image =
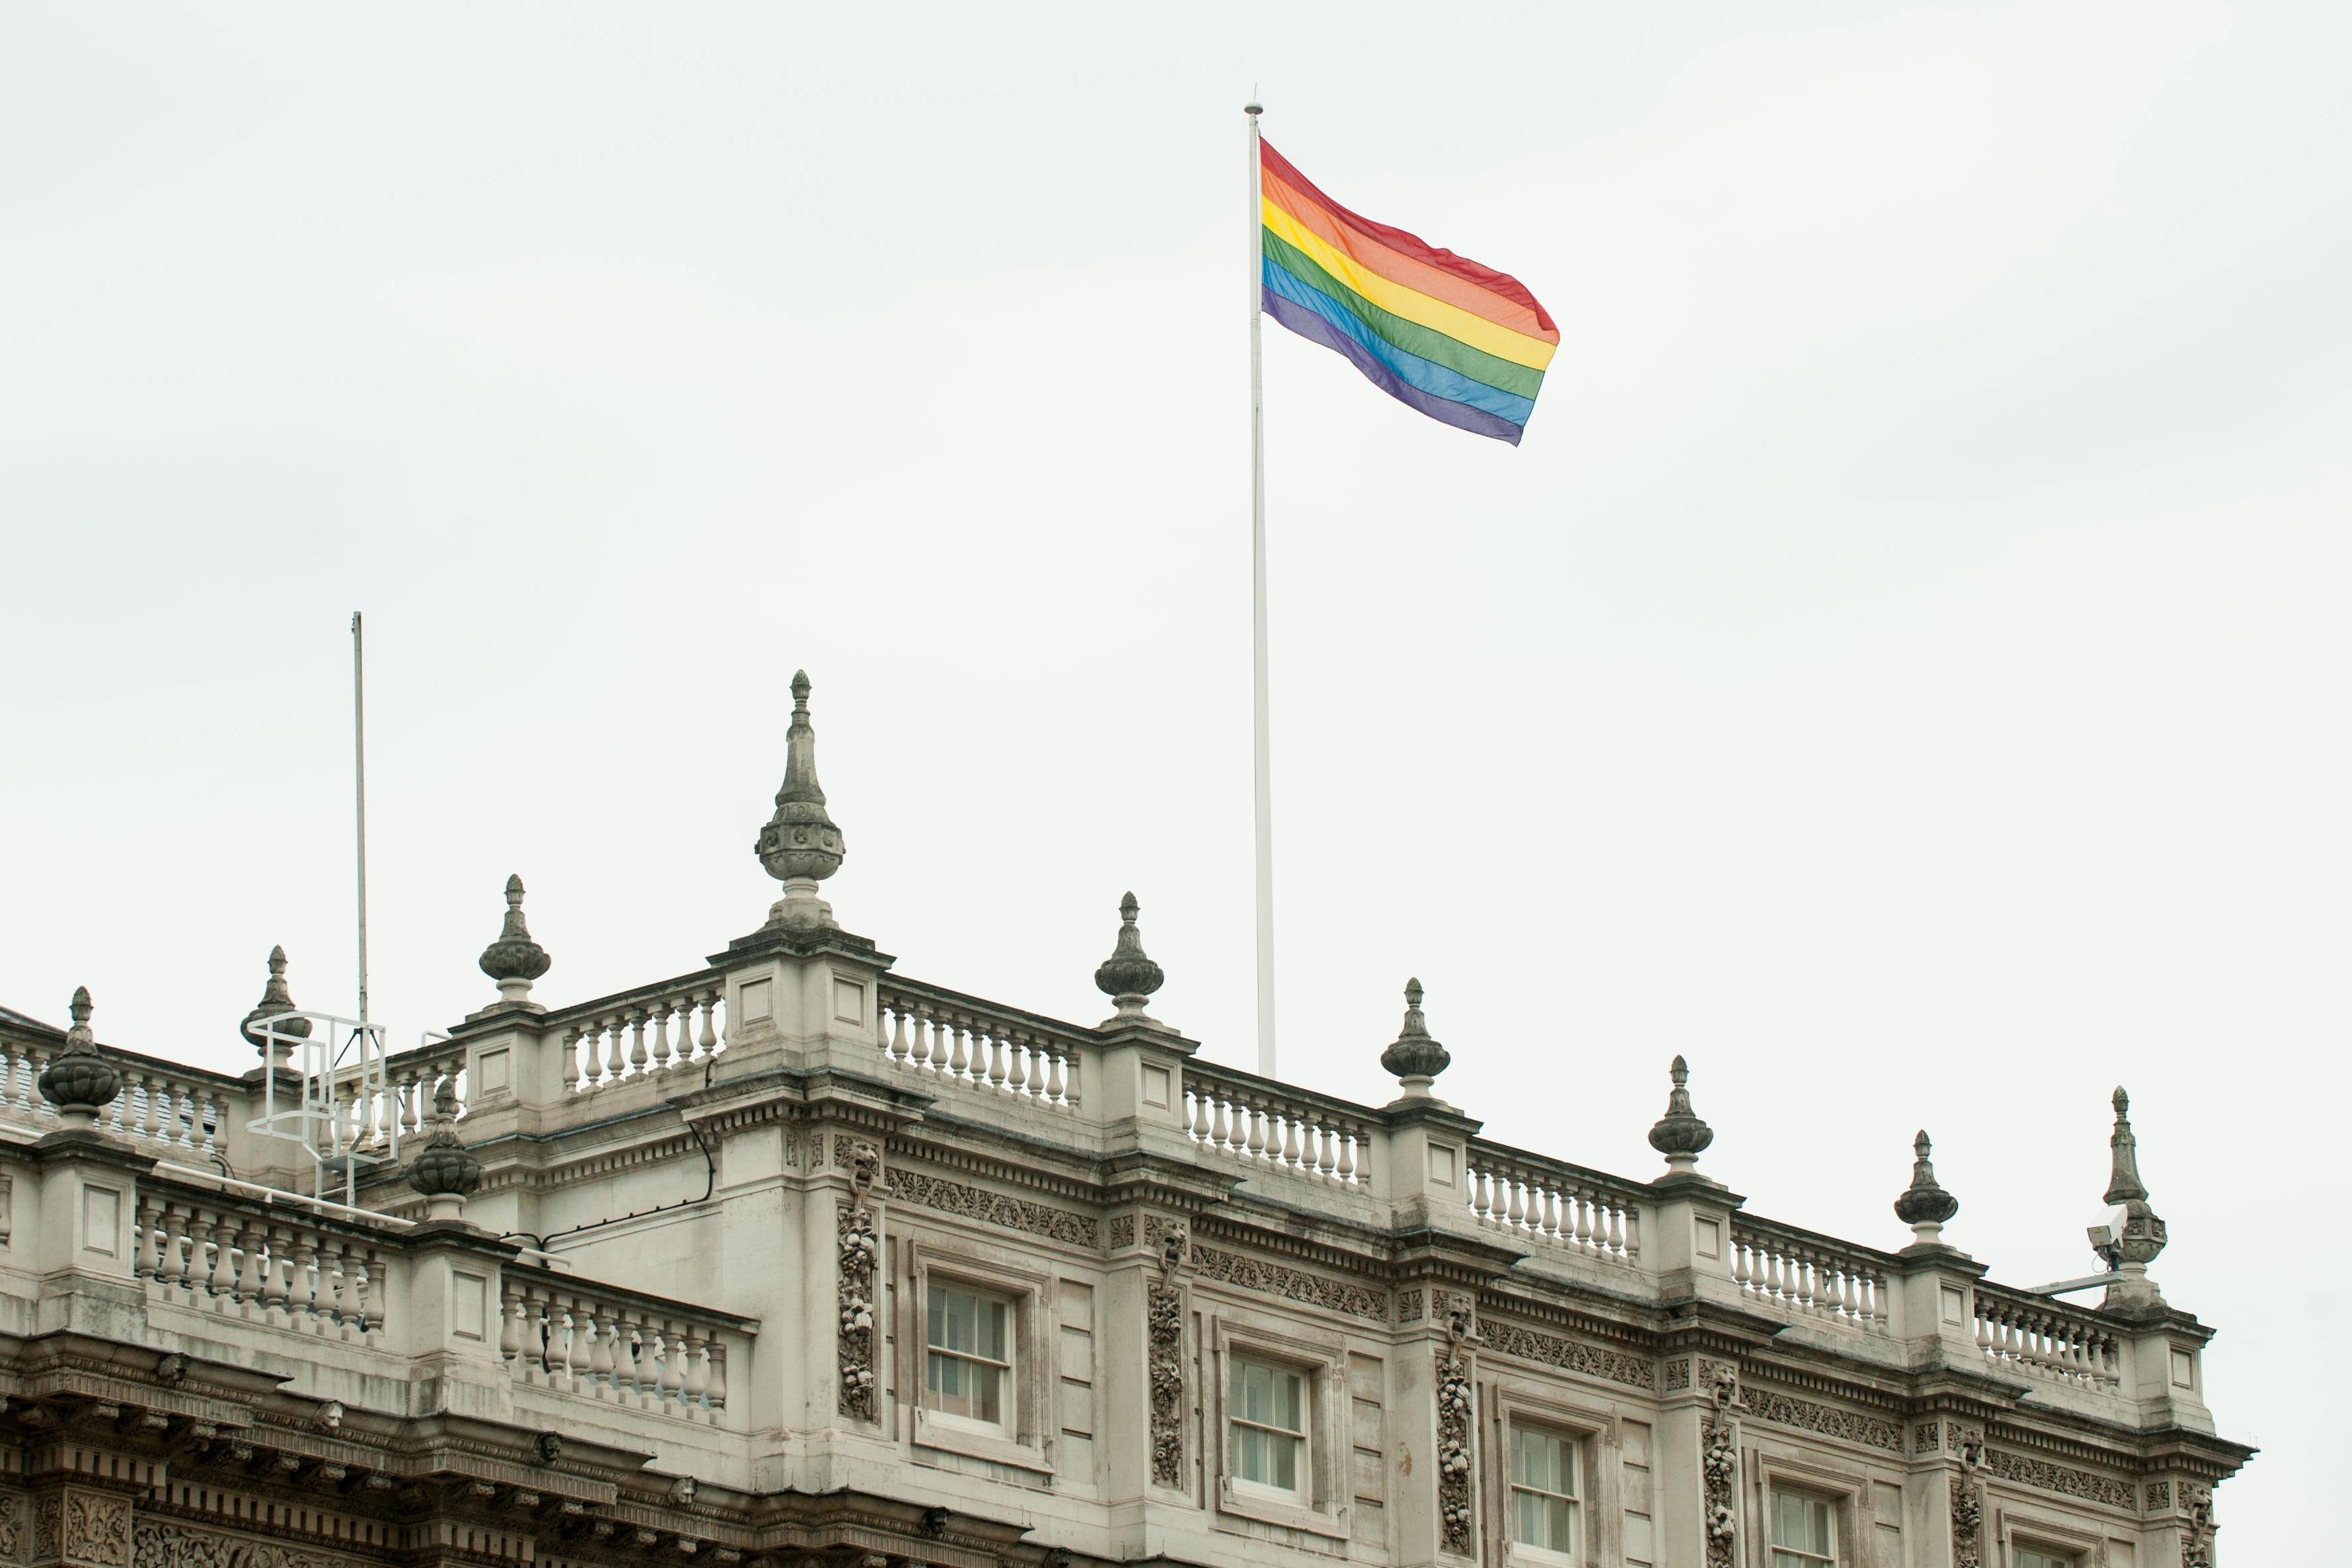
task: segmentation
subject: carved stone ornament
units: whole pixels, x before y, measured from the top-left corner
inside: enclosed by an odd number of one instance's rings
[[[57,1109],[61,1122],[69,1128],[94,1129],[98,1112],[117,1098],[121,1083],[120,1072],[100,1054],[89,1022],[94,1008],[87,988],[77,988],[69,1005],[72,1024],[61,1051],[50,1061],[37,1081],[39,1091]]]
[[[1131,891],[1125,894],[1118,908],[1123,922],[1116,938],[1114,953],[1097,968],[1094,977],[1097,988],[1115,1000],[1115,1017],[1105,1023],[1106,1028],[1129,1023],[1153,1023],[1145,1010],[1150,998],[1165,982],[1162,968],[1147,956],[1141,944],[1138,924],[1140,904]]]
[[[2210,1486],[2184,1480],[2179,1489],[2181,1504],[2187,1514],[2181,1534],[2181,1568],[2212,1568],[2215,1525],[2212,1494]]]
[[[1727,1366],[1715,1365],[1710,1391],[1711,1406],[1702,1456],[1704,1521],[1706,1568],[1736,1568],[1738,1469],[1737,1412],[1741,1399],[1736,1372]]]
[[[33,1512],[32,1546],[35,1559],[59,1559],[70,1568],[132,1568],[131,1504],[129,1499],[112,1494],[72,1488],[37,1498]]]
[[[141,1520],[133,1529],[131,1568],[360,1568],[364,1560],[353,1555],[304,1550],[265,1540],[204,1530],[174,1521]]]
[[[1185,1488],[1184,1359],[1183,1355],[1184,1293],[1178,1274],[1185,1246],[1185,1228],[1171,1224],[1160,1233],[1160,1277],[1147,1287],[1147,1349],[1152,1479],[1155,1485],[1175,1490]],[[1147,1234],[1162,1222],[1148,1220]]]
[[[1672,1086],[1667,1110],[1649,1132],[1648,1140],[1653,1147],[1664,1155],[1671,1173],[1688,1172],[1696,1168],[1698,1155],[1712,1144],[1713,1129],[1695,1113],[1687,1084],[1689,1071],[1685,1059],[1679,1054],[1674,1058],[1670,1069]]]
[[[887,1173],[884,1185],[888,1198],[1092,1249],[1097,1246],[1097,1222],[1092,1216],[1016,1198],[960,1182],[892,1166]],[[1118,1245],[1117,1219],[1112,1220],[1114,1247]]]
[[[287,1066],[295,1040],[308,1039],[313,1029],[312,1019],[303,1017],[283,1017],[296,1009],[286,976],[288,959],[283,946],[272,947],[268,959],[268,977],[260,998],[240,1023],[240,1036],[262,1054],[270,1067]],[[265,1035],[260,1021],[274,1018],[281,1019]]]
[[[862,1194],[857,1202],[841,1207],[838,1222],[839,1325],[838,1339],[838,1412],[867,1421],[878,1420],[876,1365],[877,1312],[876,1277],[879,1253],[878,1229],[873,1210],[865,1204]]]
[[[20,1560],[26,1513],[25,1495],[15,1492],[0,1492],[0,1563],[15,1563]]]
[[[1389,1316],[1385,1293],[1365,1286],[1336,1281],[1279,1264],[1202,1245],[1194,1245],[1192,1254],[1193,1267],[1202,1278],[1383,1323]]]
[[[502,1002],[526,1004],[532,982],[543,976],[551,966],[551,956],[530,935],[523,912],[524,886],[519,874],[509,874],[503,893],[508,906],[499,937],[487,946],[478,961],[482,971],[497,983]]]
[[[1449,1343],[1438,1355],[1436,1367],[1438,1489],[1438,1507],[1442,1550],[1457,1556],[1471,1557],[1475,1551],[1472,1429],[1473,1426],[1471,1378],[1461,1350],[1467,1330],[1466,1319],[1456,1315],[1449,1320]]]
[[[1416,977],[1409,979],[1404,990],[1406,1008],[1399,1037],[1383,1051],[1380,1060],[1383,1069],[1400,1079],[1407,1097],[1430,1097],[1433,1080],[1450,1064],[1450,1053],[1428,1033],[1422,1006],[1424,992]]]
[[[1938,1185],[1931,1161],[1931,1139],[1924,1129],[1918,1131],[1915,1140],[1915,1162],[1911,1183],[1893,1204],[1897,1218],[1913,1228],[1917,1242],[1928,1245],[1939,1241],[1942,1224],[1948,1223],[1958,1211],[1958,1200]]]
[[[830,907],[817,897],[816,884],[837,872],[845,855],[843,834],[828,815],[825,796],[816,778],[814,733],[807,705],[811,684],[804,671],[796,673],[792,683],[794,704],[787,735],[787,760],[784,779],[775,797],[775,811],[758,835],[754,849],[766,871],[784,884],[785,897],[771,909],[771,923],[790,926],[830,926],[835,924]]]
[[[1982,1568],[1981,1524],[1983,1501],[1976,1479],[1986,1450],[1982,1434],[1972,1429],[1955,1426],[1952,1429],[1960,1469],[1949,1480],[1949,1511],[1953,1552],[1953,1568]]]

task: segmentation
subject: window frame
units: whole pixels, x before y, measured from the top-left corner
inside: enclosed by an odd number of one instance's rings
[[[1350,1463],[1352,1396],[1348,1379],[1346,1342],[1338,1336],[1298,1332],[1294,1325],[1274,1328],[1255,1318],[1217,1312],[1209,1320],[1209,1415],[1203,1446],[1214,1470],[1214,1508],[1218,1513],[1289,1528],[1344,1542],[1349,1538],[1352,1485]],[[1233,1376],[1236,1359],[1293,1371],[1302,1376],[1304,1437],[1300,1489],[1292,1493],[1245,1480],[1234,1474]]]
[[[2109,1562],[2108,1533],[2082,1521],[2007,1499],[1994,1499],[1990,1509],[1992,1538],[1999,1544],[2000,1560],[2005,1563],[2013,1562],[2020,1545],[2072,1562],[2073,1568],[2102,1568]]]
[[[1832,1509],[1834,1568],[1870,1568],[1876,1557],[1874,1486],[1880,1480],[1901,1487],[1908,1478],[1901,1471],[1882,1472],[1858,1464],[1839,1464],[1826,1456],[1743,1443],[1748,1451],[1742,1469],[1748,1486],[1742,1507],[1753,1540],[1759,1543],[1759,1563],[1767,1568],[1773,1564],[1770,1494],[1778,1490],[1808,1495],[1828,1503]]]
[[[972,1285],[953,1273],[935,1271],[924,1280],[917,1309],[924,1328],[920,1344],[922,1376],[917,1402],[929,1422],[947,1423],[979,1435],[1016,1441],[1022,1427],[1024,1402],[1021,1396],[1020,1298]],[[1006,1313],[1003,1362],[993,1361],[982,1354],[931,1343],[929,1337],[929,1296],[935,1291],[962,1293],[982,1306],[1002,1306]],[[999,1397],[1003,1409],[1003,1418],[992,1421],[939,1408],[930,1403],[937,1396],[931,1386],[930,1370],[935,1357],[995,1369],[999,1375]]]
[[[912,1448],[976,1458],[1049,1476],[1057,1474],[1056,1354],[1059,1338],[1054,1277],[1020,1255],[967,1247],[921,1235],[905,1235],[896,1312],[897,1344],[908,1354],[892,1357],[898,1373],[896,1397],[908,1412],[905,1431]],[[934,1281],[1008,1303],[1012,1310],[1007,1342],[1011,1364],[1004,1390],[1008,1419],[997,1427],[929,1406],[929,1297]]]
[[[1577,1398],[1575,1391],[1498,1369],[1488,1359],[1492,1350],[1481,1350],[1478,1369],[1487,1379],[1477,1431],[1482,1503],[1478,1516],[1487,1539],[1496,1542],[1504,1568],[1586,1568],[1622,1561],[1622,1456],[1618,1408],[1612,1403]],[[1585,1490],[1580,1500],[1580,1537],[1576,1556],[1519,1543],[1513,1537],[1510,1470],[1510,1434],[1515,1426],[1532,1427],[1575,1443]]]
[[[1291,1362],[1239,1351],[1228,1358],[1228,1379],[1237,1376],[1244,1367],[1261,1368],[1277,1378],[1287,1378],[1297,1384],[1299,1406],[1298,1426],[1295,1430],[1250,1418],[1231,1408],[1232,1383],[1227,1384],[1228,1406],[1225,1422],[1232,1486],[1274,1500],[1305,1505],[1314,1495],[1313,1437],[1314,1396],[1312,1371]],[[1244,1476],[1232,1453],[1239,1448],[1236,1435],[1246,1428],[1293,1443],[1299,1485],[1289,1488]]]
[[[1844,1518],[1852,1510],[1840,1507],[1840,1498],[1819,1489],[1781,1481],[1767,1483],[1763,1490],[1765,1518],[1759,1537],[1759,1550],[1769,1561],[1769,1568],[1859,1568],[1847,1548],[1852,1535]],[[1779,1542],[1772,1531],[1782,1497],[1821,1505],[1828,1523],[1829,1538],[1827,1554]],[[1783,1555],[1799,1559],[1795,1565],[1781,1563]]]

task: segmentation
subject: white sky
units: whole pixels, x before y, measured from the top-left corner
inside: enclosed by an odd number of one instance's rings
[[[2347,1330],[2333,1124],[2347,1113],[2347,541],[2352,332],[2352,13],[2340,5],[1479,7],[1475,24],[1426,5],[1167,8],[7,7],[0,23],[0,517],[6,607],[0,669],[0,1001],[55,1020],[87,982],[105,1040],[231,1068],[274,941],[305,1004],[351,1004],[347,615],[370,616],[374,1004],[408,1038],[488,998],[474,962],[520,870],[557,1003],[688,970],[758,922],[774,892],[750,852],[781,770],[790,672],[813,673],[823,775],[850,852],[828,895],[910,974],[1083,1021],[1128,887],[1170,979],[1155,1009],[1228,1062],[1252,1060],[1243,99],[1258,86],[1269,137],[1338,199],[1523,277],[1560,321],[1564,345],[1517,452],[1419,419],[1327,353],[1269,328],[1266,352],[1285,1076],[1373,1101],[1410,972],[1456,1061],[1440,1090],[1504,1139],[1640,1176],[1675,1051],[1718,1137],[1704,1166],[1768,1215],[1890,1247],[1916,1125],[1964,1207],[1949,1235],[2014,1284],[2089,1271],[2113,1084],[2131,1086],[2146,1173],[2174,1240],[2155,1271],[2173,1301],[2221,1327],[2208,1376],[2223,1429],[2267,1450],[2221,1498],[2230,1561],[2317,1561],[2324,1540],[2322,1336]]]

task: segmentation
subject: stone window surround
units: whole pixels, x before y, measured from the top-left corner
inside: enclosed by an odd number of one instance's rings
[[[1987,1533],[1988,1543],[1998,1542],[2000,1563],[2006,1564],[2016,1561],[2016,1550],[2021,1545],[2071,1558],[2082,1568],[2106,1568],[2109,1562],[2106,1531],[2086,1527],[2084,1520],[2017,1500],[1988,1498],[1990,1529]]]
[[[1056,1475],[1057,1394],[1059,1331],[1055,1277],[1017,1253],[966,1245],[912,1233],[903,1238],[905,1286],[897,1343],[906,1348],[900,1396],[908,1411],[909,1439],[915,1447],[961,1455],[1051,1476]],[[1013,1302],[1011,1394],[1015,1437],[1009,1439],[952,1421],[933,1419],[923,1403],[928,1354],[927,1306],[931,1276]]]
[[[1488,1380],[1477,1469],[1488,1505],[1479,1511],[1507,1568],[1559,1568],[1559,1557],[1521,1549],[1511,1538],[1509,1513],[1509,1433],[1514,1423],[1545,1429],[1577,1441],[1584,1484],[1580,1512],[1584,1518],[1583,1563],[1588,1566],[1622,1562],[1622,1450],[1618,1411],[1609,1403],[1576,1397],[1576,1392],[1518,1376],[1506,1375]]]
[[[1210,1386],[1209,1454],[1214,1468],[1214,1505],[1217,1512],[1295,1530],[1345,1542],[1349,1539],[1352,1485],[1352,1402],[1348,1374],[1348,1343],[1340,1335],[1318,1333],[1288,1322],[1277,1327],[1254,1315],[1220,1310],[1209,1317]],[[1307,1503],[1289,1503],[1235,1485],[1231,1467],[1231,1442],[1227,1411],[1231,1390],[1232,1361],[1236,1355],[1287,1366],[1306,1375],[1307,1406]]]
[[[1754,1562],[1770,1562],[1770,1494],[1776,1490],[1803,1492],[1832,1502],[1835,1519],[1837,1568],[1894,1568],[1877,1562],[1874,1483],[1881,1479],[1900,1486],[1905,1477],[1892,1470],[1883,1479],[1861,1468],[1777,1444],[1749,1443],[1743,1469],[1747,1483],[1742,1532],[1754,1543]]]

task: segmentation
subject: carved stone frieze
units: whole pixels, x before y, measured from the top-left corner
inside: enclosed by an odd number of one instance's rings
[[[1326,1278],[1276,1263],[1195,1243],[1192,1249],[1192,1265],[1201,1278],[1385,1323],[1389,1317],[1384,1293],[1366,1286]]]
[[[895,1200],[1092,1249],[1099,1245],[1098,1223],[1092,1217],[1002,1195],[967,1184],[893,1166],[887,1174],[883,1186],[887,1196]]]
[[[878,1418],[875,1351],[877,1311],[876,1278],[879,1251],[878,1228],[872,1209],[862,1201],[840,1207],[838,1222],[839,1261],[838,1411],[870,1422]]]
[[[2006,1481],[2127,1511],[2137,1510],[2137,1489],[2127,1480],[2002,1450],[1987,1448],[1984,1466],[1990,1473]]]
[[[68,1487],[36,1498],[31,1515],[31,1553],[37,1561],[58,1560],[72,1568],[131,1568],[131,1504],[128,1497]]]
[[[2172,1500],[2172,1486],[2169,1480],[2158,1480],[2148,1484],[2146,1490],[2146,1511],[2151,1512],[2165,1511],[2170,1510]]]
[[[263,1540],[200,1529],[172,1521],[142,1521],[133,1531],[129,1568],[360,1568],[366,1560],[354,1555],[306,1550]]]
[[[1116,1216],[1108,1222],[1108,1247],[1114,1251],[1133,1246],[1136,1239],[1136,1221],[1133,1216]]]
[[[1397,1321],[1401,1323],[1416,1322],[1423,1320],[1426,1309],[1424,1293],[1420,1289],[1402,1291],[1397,1295]]]
[[[1704,1363],[1701,1369],[1708,1375],[1711,1403],[1702,1458],[1705,1516],[1703,1521],[1706,1568],[1734,1568],[1737,1562],[1737,1507],[1739,1489],[1737,1415],[1741,1396],[1735,1370],[1715,1363]]]
[[[1904,1428],[1897,1422],[1775,1391],[1750,1387],[1746,1392],[1746,1407],[1762,1420],[1881,1449],[1899,1456],[1905,1452]]]
[[[1692,1364],[1688,1358],[1677,1357],[1663,1364],[1662,1384],[1664,1391],[1670,1393],[1687,1390],[1692,1385]]]
[[[1949,1520],[1953,1546],[1953,1568],[1982,1568],[1982,1496],[1976,1479],[1984,1460],[1985,1448],[1981,1433],[1974,1428],[1956,1426],[1952,1429],[1953,1447],[1959,1462],[1959,1471],[1949,1479]]]
[[[1535,1361],[1646,1391],[1654,1386],[1654,1366],[1647,1358],[1586,1343],[1519,1325],[1489,1320],[1480,1326],[1481,1341],[1493,1352]]]
[[[0,1491],[0,1563],[16,1563],[21,1560],[26,1518],[26,1499],[22,1493]]]
[[[1474,1554],[1474,1526],[1471,1377],[1464,1361],[1458,1334],[1438,1356],[1436,1365],[1438,1490],[1438,1506],[1442,1550],[1465,1558]]]
[[[1912,1433],[1912,1448],[1914,1453],[1922,1454],[1940,1451],[1942,1443],[1942,1427],[1940,1422],[1927,1422],[1915,1425]]]

